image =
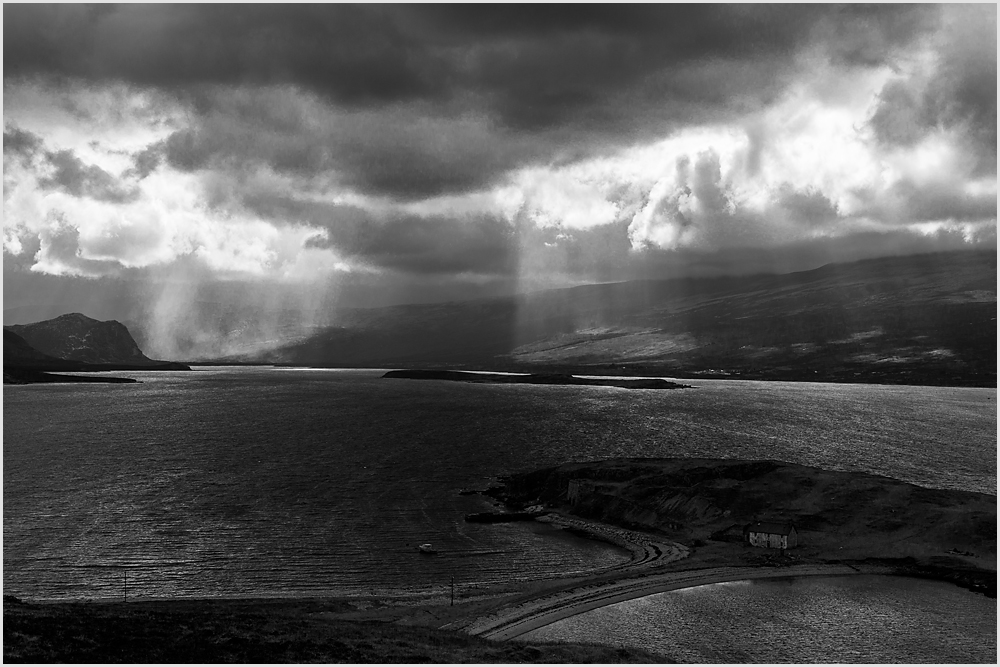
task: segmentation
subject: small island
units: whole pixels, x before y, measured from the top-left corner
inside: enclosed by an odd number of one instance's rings
[[[381,377],[388,378],[426,380],[439,380],[495,384],[520,384],[602,386],[632,389],[679,389],[692,387],[658,378],[631,378],[610,377],[601,378],[591,377],[579,377],[574,375],[553,373],[539,374],[518,374],[441,370],[410,369],[412,370],[394,370],[386,373]]]

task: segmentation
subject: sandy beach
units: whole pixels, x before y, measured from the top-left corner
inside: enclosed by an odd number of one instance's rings
[[[780,568],[727,567],[647,574],[638,578],[589,584],[544,595],[505,607],[488,616],[481,617],[461,629],[472,634],[496,640],[509,640],[551,623],[607,605],[658,593],[708,584],[755,579],[809,576],[834,576],[858,574],[860,570],[844,565],[799,565]]]

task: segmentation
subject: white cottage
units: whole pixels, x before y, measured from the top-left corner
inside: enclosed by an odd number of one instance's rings
[[[758,521],[745,525],[744,530],[744,538],[750,545],[758,547],[780,549],[787,549],[797,546],[798,540],[796,528],[793,523],[769,522]]]

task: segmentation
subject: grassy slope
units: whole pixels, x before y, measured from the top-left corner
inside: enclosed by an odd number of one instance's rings
[[[108,663],[428,663],[481,663],[496,662],[569,663],[664,662],[664,658],[637,650],[575,644],[529,644],[492,642],[456,632],[378,622],[353,622],[326,618],[349,604],[290,601],[189,601],[163,602],[26,604],[4,597],[4,662],[40,663],[63,662]]]

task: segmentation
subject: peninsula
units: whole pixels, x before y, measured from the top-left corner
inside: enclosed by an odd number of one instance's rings
[[[943,570],[990,571],[995,586],[996,558],[996,496],[965,491],[927,488],[886,477],[861,472],[833,471],[783,462],[680,458],[676,459],[621,459],[569,464],[506,477],[501,485],[485,492],[512,508],[539,507],[593,521],[652,533],[692,547],[692,558],[707,565],[753,565],[777,554],[777,550],[750,548],[744,539],[743,526],[760,520],[795,525],[799,543],[783,555],[798,562],[836,562],[872,560],[901,561]]]
[[[567,374],[520,374],[477,372],[445,370],[429,370],[414,369],[410,370],[394,370],[386,373],[381,377],[404,379],[457,381],[475,383],[507,383],[557,385],[605,386],[633,389],[679,389],[692,387],[658,378],[583,377]]]

